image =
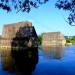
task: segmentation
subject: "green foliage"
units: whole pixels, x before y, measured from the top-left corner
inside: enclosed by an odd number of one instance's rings
[[[42,36],[40,34],[38,37],[38,45],[41,45],[42,43]]]
[[[29,13],[32,7],[33,8],[37,8],[41,5],[46,3],[47,2],[49,1],[47,0],[0,0],[0,8],[4,10],[11,11],[13,7],[16,11],[17,9],[17,12],[21,11],[24,12],[28,12]]]
[[[72,37],[65,37],[66,41],[66,43],[70,43],[75,44],[75,36],[70,36]]]
[[[73,23],[75,23],[75,0],[58,0],[56,3],[56,7],[60,9],[67,10],[65,11],[70,11],[70,13],[67,19],[68,19],[67,24],[68,22],[71,26],[75,26]]]

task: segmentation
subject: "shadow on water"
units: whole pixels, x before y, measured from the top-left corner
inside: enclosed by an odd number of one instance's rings
[[[31,75],[32,74],[32,70],[33,72],[35,68],[37,63],[38,63],[38,48],[37,39],[37,35],[35,31],[34,27],[27,27],[29,26],[25,27],[27,26],[23,27],[19,28],[19,29],[16,34],[16,36],[12,39],[11,46],[11,50],[7,51],[8,53],[7,52],[7,57],[6,59],[6,57],[1,60],[3,60],[2,64],[3,62],[4,69],[8,71],[13,72],[17,75]],[[8,60],[6,60],[7,58]]]

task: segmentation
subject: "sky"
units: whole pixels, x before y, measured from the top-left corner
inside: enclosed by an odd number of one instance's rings
[[[3,27],[5,24],[18,23],[16,22],[27,21],[31,21],[36,30],[36,31],[38,35],[43,33],[46,32],[59,32],[57,31],[61,32],[66,36],[74,36],[75,35],[75,31],[73,30],[75,30],[75,26],[71,26],[64,20],[68,20],[67,19],[69,12],[57,9],[56,7],[55,9],[55,4],[56,0],[51,0],[45,4],[40,6],[38,9],[32,8],[33,9],[29,12],[31,13],[21,12],[21,11],[17,13],[14,11],[8,13],[5,11],[1,9],[0,10],[0,34],[2,34]]]

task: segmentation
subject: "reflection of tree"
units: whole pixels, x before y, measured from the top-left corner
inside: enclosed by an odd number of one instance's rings
[[[37,39],[37,35],[35,31],[34,27],[21,27],[16,34],[15,39],[14,37],[11,45],[12,47],[12,51],[11,49],[12,56],[15,61],[16,69],[18,72],[25,73],[28,75],[30,73],[34,70],[36,65],[38,61],[38,50]],[[32,29],[31,33],[30,30],[30,29]]]

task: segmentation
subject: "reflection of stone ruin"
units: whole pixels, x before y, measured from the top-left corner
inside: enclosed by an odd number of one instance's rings
[[[59,32],[49,32],[47,33],[43,33],[42,36],[42,45],[44,48],[44,46],[48,47],[52,47],[59,46],[57,47],[61,46],[65,46],[66,41],[63,34]]]
[[[61,46],[57,47],[42,47],[44,54],[45,57],[52,59],[61,59],[63,57],[64,47],[59,47]]]

